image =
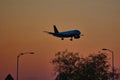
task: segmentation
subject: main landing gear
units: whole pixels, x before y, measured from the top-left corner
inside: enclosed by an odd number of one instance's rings
[[[73,38],[71,37],[70,41],[73,41]],[[64,40],[63,36],[61,39],[62,40]]]
[[[73,40],[71,36],[70,42],[71,41]]]
[[[64,40],[63,36],[61,39],[62,40]]]

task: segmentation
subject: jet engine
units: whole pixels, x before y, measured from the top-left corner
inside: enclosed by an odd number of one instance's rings
[[[74,38],[77,39],[81,37],[79,35],[75,35]]]

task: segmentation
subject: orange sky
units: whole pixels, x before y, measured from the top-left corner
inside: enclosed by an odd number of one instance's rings
[[[8,0],[1,0],[0,3],[0,80],[4,80],[8,73],[11,73],[14,77],[16,80],[16,57],[19,53],[29,51],[33,51],[37,54],[31,55],[25,55],[20,57],[20,71],[19,75],[21,80],[52,80],[54,79],[53,68],[49,62],[50,62],[51,58],[53,58],[55,53],[59,51],[63,51],[67,49],[68,51],[79,52],[80,55],[84,56],[98,51],[105,47],[114,51],[115,59],[115,65],[116,67],[120,67],[120,63],[117,61],[120,61],[120,43],[120,35],[119,37],[120,31],[120,1],[118,0],[107,0],[102,1],[100,0],[98,1],[92,0],[41,0]],[[59,31],[64,31],[72,29],[77,29],[81,31],[85,36],[81,38],[78,40],[74,40],[71,42],[68,38],[63,41],[58,38],[56,38],[47,34],[43,33],[43,31],[53,31],[53,26],[54,24],[58,27]]]

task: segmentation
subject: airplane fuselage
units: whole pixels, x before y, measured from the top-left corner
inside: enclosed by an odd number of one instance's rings
[[[52,34],[57,37],[67,37],[65,38],[70,37],[74,37],[75,39],[80,38],[80,36],[81,32],[78,30],[69,30],[71,31],[67,31],[56,33]]]

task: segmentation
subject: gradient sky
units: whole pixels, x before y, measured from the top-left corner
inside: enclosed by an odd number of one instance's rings
[[[14,77],[16,80],[16,57],[19,53],[24,52],[33,51],[37,54],[31,55],[25,55],[20,57],[20,66],[19,79],[22,80],[53,80],[54,78],[54,74],[52,65],[50,64],[50,60],[53,58],[55,53],[59,51],[63,51],[67,49],[68,51],[73,52],[78,52],[82,56],[88,55],[95,52],[100,51],[101,51],[101,48],[106,48],[110,49],[114,51],[115,59],[115,66],[119,68],[120,68],[120,63],[117,61],[120,61],[120,7],[120,0],[0,0],[0,80],[4,80],[8,73],[11,73]],[[77,29],[81,31],[85,36],[80,38],[79,40],[74,40],[71,42],[68,38],[63,41],[58,38],[56,38],[47,34],[43,33],[43,31],[53,31],[53,25],[55,25],[58,27],[59,31],[64,31],[72,29]],[[109,52],[107,52],[109,56],[110,56]]]

